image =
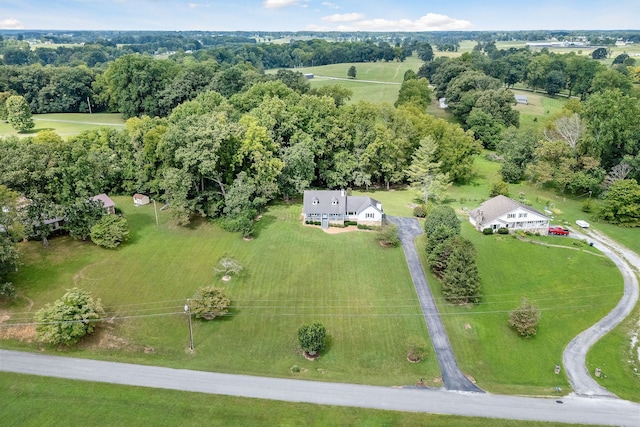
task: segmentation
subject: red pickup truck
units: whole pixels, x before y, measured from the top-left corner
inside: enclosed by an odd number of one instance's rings
[[[569,230],[560,226],[551,226],[548,231],[550,235],[567,235],[569,234]]]

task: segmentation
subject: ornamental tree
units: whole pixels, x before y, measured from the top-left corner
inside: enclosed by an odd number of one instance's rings
[[[537,307],[531,303],[528,302],[526,298],[523,298],[519,307],[510,313],[509,320],[509,325],[517,331],[521,335],[527,338],[536,334],[538,324],[540,317],[540,313]]]
[[[55,301],[53,305],[49,304],[35,313],[37,338],[52,345],[68,345],[75,344],[82,338],[95,330],[96,323],[104,317],[104,311],[100,299],[94,300],[88,292],[78,288],[72,288],[60,299]]]
[[[236,274],[240,273],[243,269],[242,265],[235,259],[229,256],[225,255],[218,261],[214,268],[214,272],[217,273],[223,274],[223,280],[230,280],[232,274]]]
[[[300,327],[298,331],[298,337],[299,343],[303,351],[310,356],[314,356],[320,352],[324,346],[324,342],[326,335],[326,330],[322,323],[317,322],[310,324],[305,324]]]

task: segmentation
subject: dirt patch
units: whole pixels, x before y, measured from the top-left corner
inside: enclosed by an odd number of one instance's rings
[[[36,333],[34,325],[17,325],[13,326],[0,328],[0,340],[10,339],[14,339],[19,341],[24,342],[30,343],[35,341],[36,337]]]
[[[359,229],[355,226],[348,226],[343,228],[339,227],[330,227],[328,228],[323,230],[325,233],[330,234],[337,234],[349,232],[358,231]]]

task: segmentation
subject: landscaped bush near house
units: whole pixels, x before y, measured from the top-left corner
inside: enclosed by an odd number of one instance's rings
[[[424,205],[418,205],[420,206],[416,206],[413,210],[413,215],[416,217],[421,218],[425,218],[427,214],[427,211]]]
[[[498,229],[498,234],[505,235],[509,234],[509,229],[504,227],[502,227]]]
[[[358,225],[357,221],[345,221],[344,224],[346,226],[356,226]]]
[[[488,227],[489,228],[484,228],[483,230],[483,234],[486,235],[492,235],[494,234],[493,229]]]

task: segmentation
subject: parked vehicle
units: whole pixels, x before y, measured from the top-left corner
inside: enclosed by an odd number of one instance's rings
[[[578,220],[577,219],[576,224],[582,228],[589,228],[589,223],[583,220]]]
[[[563,227],[559,226],[550,226],[549,229],[548,233],[551,235],[567,235],[569,234],[569,230]]]

